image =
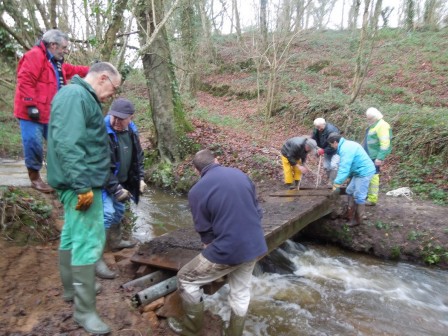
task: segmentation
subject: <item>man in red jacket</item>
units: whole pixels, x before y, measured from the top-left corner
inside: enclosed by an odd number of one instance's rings
[[[56,29],[52,29],[46,32],[36,46],[24,54],[18,64],[17,73],[17,84],[14,105],[14,116],[18,119],[20,124],[25,161],[32,187],[42,192],[49,193],[54,191],[48,184],[42,181],[39,171],[41,170],[43,161],[43,138],[47,139],[47,133],[52,99],[61,87],[76,74],[82,77],[86,76],[89,66],[75,66],[64,62],[64,55],[68,53],[69,38],[66,34]]]

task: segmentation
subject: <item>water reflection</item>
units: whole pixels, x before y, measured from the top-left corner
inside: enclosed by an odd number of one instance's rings
[[[168,193],[158,190],[152,190],[141,197],[140,201],[138,205],[132,205],[132,211],[137,217],[136,224],[133,235],[139,242],[144,242],[161,235],[183,227],[192,226],[193,222],[186,197]]]
[[[448,272],[401,263],[383,261],[363,255],[354,254],[332,247],[309,244],[304,245],[288,241],[276,254],[275,258],[286,258],[287,262],[275,259],[275,264],[284,265],[282,274],[269,272],[257,275],[253,280],[252,299],[244,334],[245,336],[319,335],[447,335],[448,321]],[[138,216],[135,237],[143,241],[178,228],[193,225],[186,198],[157,191],[144,197],[140,205],[133,209]],[[230,313],[227,302],[228,286],[224,287],[212,296],[205,296],[206,308],[228,321]]]

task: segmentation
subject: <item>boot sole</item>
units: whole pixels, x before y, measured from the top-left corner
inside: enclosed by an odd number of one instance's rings
[[[94,331],[87,328],[75,318],[74,317],[74,321],[81,327],[86,331],[89,333],[96,335],[102,335],[111,333],[112,330],[109,327],[108,331]]]

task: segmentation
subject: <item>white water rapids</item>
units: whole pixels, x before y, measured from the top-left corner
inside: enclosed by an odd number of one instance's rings
[[[263,273],[254,277],[252,284],[252,297],[244,332],[245,336],[289,336],[314,335],[318,336],[355,335],[419,335],[448,335],[448,272],[441,270],[394,262],[384,261],[362,255],[349,253],[339,248],[287,241],[279,252],[294,265],[295,270],[289,274]],[[191,215],[185,198],[160,192],[153,192],[143,198],[139,206],[133,208],[134,213],[138,216],[135,237],[143,241],[181,227],[192,225]],[[228,286],[224,287],[212,296],[205,296],[206,308],[227,321],[230,313],[227,301]]]

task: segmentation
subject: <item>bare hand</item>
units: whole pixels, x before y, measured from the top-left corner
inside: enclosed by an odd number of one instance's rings
[[[303,174],[307,173],[309,171],[308,168],[304,167],[306,166],[297,165],[297,167],[302,173]]]
[[[384,162],[383,160],[375,159],[375,165],[378,166],[382,166]]]

